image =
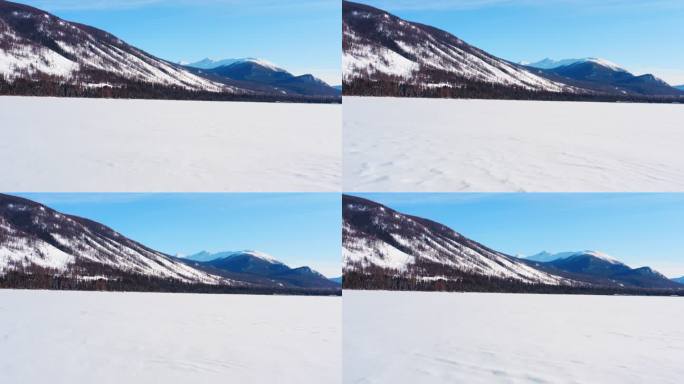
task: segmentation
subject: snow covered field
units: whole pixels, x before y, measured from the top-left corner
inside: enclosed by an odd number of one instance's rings
[[[684,105],[648,104],[428,99],[344,97],[344,168],[343,185],[345,191],[415,191],[419,192],[460,191],[486,192],[505,191],[564,191],[684,191],[684,154],[680,148],[684,138]]]
[[[344,290],[343,340],[344,383],[646,383],[680,383],[684,374],[684,329],[681,324],[684,302],[681,298],[494,294],[418,292],[373,292]]]
[[[342,303],[340,297],[300,297],[132,293],[72,292],[0,290],[0,382],[11,383],[246,383],[341,383],[341,319]]]
[[[0,145],[0,191],[11,191],[92,191],[140,191],[247,191],[339,191],[341,182],[341,106],[274,103],[85,99],[2,96],[0,100],[0,119],[2,126]]]

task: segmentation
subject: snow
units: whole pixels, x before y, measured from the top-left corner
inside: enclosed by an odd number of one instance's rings
[[[8,383],[33,382],[74,383],[150,383],[155,382],[178,383],[341,383],[342,303],[340,297],[307,297],[77,292],[0,290],[0,362],[2,381]]]
[[[242,251],[231,251],[212,253],[205,251],[200,252],[192,255],[184,256],[184,258],[195,261],[201,262],[205,262],[214,260],[219,259],[225,259],[230,258],[236,256],[247,254],[260,259],[268,262],[272,264],[283,264],[274,257],[266,253],[258,251],[250,250],[244,250]]]
[[[684,302],[680,298],[654,297],[585,296],[415,292],[374,292],[345,290],[343,320],[343,359],[345,383],[561,383],[679,383],[684,373],[681,357],[684,350],[684,332],[680,320]]]
[[[344,190],[351,192],[375,191],[458,192],[538,191],[542,192],[605,191],[627,192],[636,191],[681,191],[684,187],[684,157],[680,153],[684,135],[680,122],[684,120],[684,109],[678,104],[643,104],[443,99],[344,97],[344,159],[343,182]]]
[[[588,58],[573,59],[569,59],[555,60],[547,58],[537,62],[524,64],[531,67],[543,69],[551,69],[571,65],[576,63],[585,62],[593,62],[600,65],[611,69],[617,71],[626,72],[626,70],[617,64],[605,59],[600,58],[586,57]]]
[[[40,48],[35,49],[24,47],[7,50],[0,50],[0,75],[4,75],[10,80],[19,76],[21,70],[25,70],[31,74],[42,73],[55,76],[64,77],[68,77],[75,71],[79,69],[79,64],[71,61],[53,51]],[[0,32],[0,39],[12,38],[13,34]]]
[[[169,191],[190,192],[227,191],[232,192],[339,191],[341,174],[341,105],[269,103],[135,100],[11,97],[0,97],[0,120],[3,126],[3,138],[0,142],[0,191],[98,192],[133,191],[144,192]]]
[[[234,58],[217,60],[206,58],[202,60],[197,62],[180,64],[195,68],[204,69],[212,69],[224,66],[228,66],[236,63],[251,62],[272,70],[277,71],[284,72],[285,70],[279,67],[273,63],[269,61],[263,59],[257,58]]]
[[[619,260],[609,255],[602,252],[596,251],[586,250],[588,251],[579,252],[576,254],[585,254],[590,255],[594,257],[608,262],[614,264],[622,264]]]
[[[566,259],[574,256],[585,255],[589,255],[608,262],[614,264],[624,264],[617,259],[607,254],[597,251],[587,250],[585,251],[564,252],[556,253],[550,253],[546,251],[543,251],[537,254],[525,257],[526,259],[535,261],[544,262],[548,262],[561,259]]]
[[[436,69],[474,80],[496,84],[513,85],[532,90],[541,90],[553,92],[572,91],[572,88],[536,75],[527,70],[511,64],[506,61],[487,55],[476,49],[469,52],[464,42],[454,37],[449,41],[439,38],[434,31],[420,27],[411,31],[410,36],[405,36],[405,22],[397,18],[391,18],[384,13],[384,18],[376,21],[378,30],[383,36],[383,40],[393,40],[394,44],[390,44],[377,38],[373,40],[363,37],[347,24],[343,25],[345,48],[343,54],[343,73],[345,79],[350,80],[359,77],[375,78],[379,74],[396,76],[429,88],[425,80],[415,76],[414,72],[424,69]],[[352,13],[357,17],[368,18],[368,14]]]
[[[24,266],[35,265],[60,271],[64,271],[70,264],[74,263],[74,257],[49,244],[42,240],[38,239],[31,244],[24,238],[17,238],[15,239],[10,239],[0,242],[0,275],[4,275],[4,273],[11,269],[11,265],[20,264]]]

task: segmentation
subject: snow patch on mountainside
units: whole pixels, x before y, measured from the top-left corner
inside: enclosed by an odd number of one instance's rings
[[[544,251],[537,254],[525,257],[523,258],[530,260],[541,262],[547,262],[564,259],[577,256],[588,255],[608,262],[612,264],[625,264],[617,259],[609,255],[602,252],[589,250],[583,251],[562,252],[558,253],[551,253]]]
[[[217,92],[237,92],[238,88],[213,82],[193,74],[179,66],[157,58],[124,42],[118,38],[106,32],[80,24],[66,21],[37,9],[22,5],[4,4],[0,19],[0,74],[10,81],[20,78],[37,78],[41,75],[55,76],[70,83],[87,85],[102,83],[101,78],[105,75],[117,80],[139,81],[187,89]]]
[[[624,68],[617,64],[608,60],[600,58],[588,57],[587,58],[554,60],[549,58],[544,59],[536,62],[523,64],[531,67],[542,69],[550,69],[557,68],[583,62],[592,62],[597,64],[611,69],[616,71],[627,72]]]
[[[274,257],[266,253],[258,251],[252,250],[244,250],[242,251],[231,251],[212,253],[204,251],[191,255],[181,257],[183,258],[195,261],[204,262],[211,261],[219,259],[226,259],[237,256],[244,255],[249,255],[254,257],[268,262],[274,264],[284,264],[278,260]]]
[[[91,263],[119,272],[179,280],[190,283],[221,284],[233,284],[230,280],[221,278],[195,269],[127,238],[103,225],[83,219],[62,214],[37,203],[7,195],[0,195],[0,273],[15,269],[23,269],[35,266],[52,269],[68,275],[87,275]]]
[[[251,62],[275,71],[286,72],[285,70],[279,67],[273,63],[269,61],[262,59],[261,58],[249,58],[234,58],[215,60],[210,58],[206,58],[202,60],[196,62],[188,63],[180,63],[183,65],[190,67],[201,69],[214,69],[219,67],[232,65],[238,63]]]
[[[376,267],[393,270],[405,276],[430,277],[435,267],[425,268],[426,263],[440,268],[442,275],[450,271],[456,273],[460,272],[506,279],[515,279],[530,283],[555,284],[572,284],[569,280],[538,270],[516,259],[488,248],[457,233],[446,226],[405,215],[375,203],[352,197],[346,196],[343,199],[343,259],[345,271],[353,271],[360,268]]]
[[[495,57],[466,43],[449,33],[419,24],[409,22],[380,10],[365,6],[344,2],[343,33],[343,75],[345,80],[352,81],[356,78],[375,80],[380,76],[395,76],[408,83],[419,85],[427,84],[452,83],[457,86],[463,79],[500,85],[520,87],[529,90],[547,91],[552,92],[573,91],[573,88],[537,75],[520,66]]]

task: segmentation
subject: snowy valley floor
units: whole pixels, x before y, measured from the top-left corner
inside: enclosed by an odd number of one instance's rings
[[[339,191],[341,182],[341,105],[275,103],[86,99],[1,96],[0,101],[0,121],[2,125],[2,139],[0,143],[0,191],[51,191],[55,192],[102,191],[110,192],[119,191],[192,191]]]
[[[344,290],[343,341],[344,383],[588,383],[680,383],[684,373],[681,358],[684,354],[684,329],[680,326],[684,303],[681,298],[494,294],[418,292],[377,292]]]
[[[684,139],[684,105],[648,104],[431,99],[345,97],[343,130],[344,158],[343,186],[345,191],[485,192],[508,191],[570,192],[575,191],[684,191],[684,155],[680,147]]]
[[[0,290],[0,381],[7,383],[331,383],[341,383],[341,319],[342,303],[340,297],[305,297],[132,293],[73,292]]]

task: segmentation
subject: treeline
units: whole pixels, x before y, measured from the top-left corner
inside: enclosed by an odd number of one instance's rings
[[[679,103],[684,102],[684,97],[670,96],[653,96],[586,94],[561,93],[544,91],[533,91],[520,87],[504,86],[488,83],[463,80],[461,84],[455,86],[427,87],[408,83],[391,78],[376,80],[357,78],[352,80],[344,80],[343,85],[343,96],[397,97],[432,98],[475,99],[522,100],[551,101],[617,102],[652,103]]]
[[[52,78],[48,78],[37,80],[18,78],[11,81],[0,76],[0,95],[21,96],[77,97],[82,98],[142,99],[175,100],[220,101],[278,102],[303,103],[318,103],[337,104],[341,103],[341,96],[306,96],[267,94],[234,94],[223,92],[195,91],[179,87],[173,87],[139,81],[121,80],[114,82],[115,86],[91,87],[76,83],[72,84]]]
[[[446,279],[432,280],[428,281],[417,277],[408,277],[399,275],[394,271],[375,267],[362,270],[344,271],[343,289],[407,291],[477,292],[496,293],[569,294],[614,295],[667,296],[684,296],[684,289],[664,289],[614,288],[590,286],[562,286],[526,283],[513,279],[506,279],[462,273],[457,276],[450,276]]]
[[[29,270],[10,270],[0,277],[0,289],[36,289],[59,290],[98,291],[125,292],[150,292],[183,293],[230,294],[285,295],[326,296],[341,296],[341,289],[314,289],[292,288],[272,288],[248,286],[236,286],[189,283],[172,279],[166,279],[134,274],[120,274],[105,278],[86,279],[62,274],[52,270],[32,266]]]

